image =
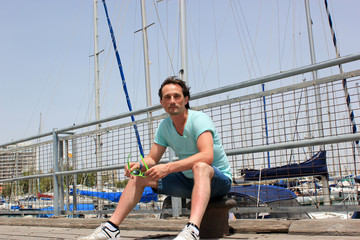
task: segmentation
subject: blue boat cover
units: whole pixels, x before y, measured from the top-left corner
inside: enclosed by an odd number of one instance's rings
[[[297,197],[296,194],[289,190],[281,187],[270,185],[246,185],[242,186],[233,186],[228,194],[230,196],[237,196],[237,197],[241,196],[246,197],[246,196],[251,197],[256,199],[259,198],[260,202],[264,203],[268,203],[277,201],[293,199]]]
[[[95,206],[92,204],[77,204],[77,211],[91,211],[95,210]],[[42,208],[39,210],[46,211],[52,211],[52,212],[54,211],[54,207],[44,207],[46,208]],[[73,211],[73,204],[70,204],[69,209],[69,211]],[[65,212],[67,210],[67,206],[65,204],[64,208]],[[49,215],[54,215],[52,214],[51,214]]]
[[[106,199],[113,202],[118,202],[121,196],[122,192],[99,192],[93,191],[77,190],[77,194],[82,195],[101,198],[104,199]],[[142,197],[140,201],[146,203],[152,201],[157,201],[158,199],[158,197],[156,193],[154,193],[151,187],[145,187]],[[73,193],[73,189],[70,189],[70,194],[72,194]]]
[[[352,216],[352,219],[360,219],[360,212],[354,212]]]
[[[245,175],[245,180],[253,181],[256,180],[276,179],[285,178],[289,178],[306,176],[323,175],[328,177],[328,173],[326,161],[326,151],[320,151],[310,158],[310,159],[299,164],[297,163],[286,165],[278,167],[268,168],[260,170],[252,169],[244,169],[240,172]]]

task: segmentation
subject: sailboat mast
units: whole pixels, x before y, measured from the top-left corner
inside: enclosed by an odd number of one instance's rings
[[[94,49],[94,65],[95,91],[95,114],[96,120],[97,122],[100,118],[100,100],[99,102],[100,96],[100,91],[99,74],[98,47],[98,18],[97,7],[98,1],[94,0]],[[99,129],[101,124],[97,124],[97,129]]]
[[[180,76],[183,81],[188,82],[188,71],[187,52],[187,38],[186,19],[186,3],[185,5],[186,0],[179,0],[180,10],[180,27],[181,55],[181,67]]]
[[[96,121],[100,120],[100,92],[99,71],[99,64],[98,57],[99,53],[98,48],[98,18],[97,7],[98,1],[94,0],[94,56],[94,67],[95,89],[95,113]],[[101,167],[102,163],[101,158],[102,160],[101,138],[101,134],[97,133],[95,141],[96,153],[96,165],[97,167]],[[97,185],[98,191],[102,191],[103,187],[102,178],[102,173],[98,171],[97,176]],[[98,209],[101,210],[103,209],[103,200],[99,199],[98,202]],[[97,130],[101,128],[101,124],[97,124],[96,127]]]
[[[316,63],[315,56],[314,43],[312,29],[312,22],[310,13],[309,0],[304,0],[305,2],[305,6],[307,21],[308,34],[309,40],[311,59],[311,63],[314,64]],[[318,125],[318,129],[319,137],[322,138],[324,137],[323,121],[322,117],[321,106],[321,96],[320,89],[319,85],[315,85],[315,94],[316,108]],[[325,176],[321,176],[321,179],[324,197],[324,205],[327,206],[331,205],[329,184],[327,179]],[[313,80],[317,80],[317,72],[313,70]],[[325,145],[320,146],[324,152],[325,150]]]
[[[142,36],[143,40],[144,60],[145,75],[146,87],[146,95],[147,105],[148,107],[152,105],[151,92],[150,70],[150,64],[148,47],[147,24],[146,16],[145,1],[141,0],[141,4],[142,22]],[[151,121],[152,115],[151,111],[147,113],[149,121],[148,126],[149,126],[148,131],[149,138],[151,144],[153,137],[153,129]]]
[[[305,8],[307,20],[308,35],[309,41],[311,59],[311,63],[314,64],[316,63],[315,56],[314,42],[313,37],[312,26],[312,22],[310,13],[309,0],[304,0],[305,2]],[[323,122],[321,110],[320,88],[317,84],[317,86],[315,86],[315,99],[316,103],[317,119],[318,125],[319,137],[324,137]],[[318,80],[317,71],[313,71],[312,73],[313,77],[314,80]],[[323,144],[321,149],[325,150],[325,146]]]
[[[146,93],[147,99],[146,97],[147,102],[147,106],[151,106],[152,105],[151,94],[151,89],[150,72],[148,46],[147,27],[146,13],[145,4],[144,0],[141,0],[141,4],[142,22],[142,35],[143,39],[144,57],[145,76],[146,84]]]

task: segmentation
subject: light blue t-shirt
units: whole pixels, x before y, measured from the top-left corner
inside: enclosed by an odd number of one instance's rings
[[[180,160],[191,156],[199,152],[197,145],[197,139],[203,132],[208,131],[212,133],[214,145],[213,147],[214,151],[214,157],[212,165],[219,169],[225,175],[232,179],[232,175],[230,171],[230,166],[219,136],[210,117],[203,112],[195,111],[188,109],[188,116],[184,130],[183,136],[179,135],[176,130],[170,117],[168,117],[161,121],[155,135],[155,143],[159,144],[159,145],[172,148]],[[184,175],[189,178],[193,178],[192,170],[183,171]]]

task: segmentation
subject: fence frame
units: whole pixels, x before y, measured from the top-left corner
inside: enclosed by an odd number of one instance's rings
[[[75,125],[60,129],[53,129],[53,131],[0,145],[0,154],[9,151],[1,149],[12,145],[46,137],[52,137],[52,139],[44,143],[53,143],[53,173],[39,174],[4,179],[0,179],[0,183],[13,182],[23,180],[27,180],[48,177],[53,177],[54,201],[54,215],[59,216],[63,214],[75,214],[79,213],[76,209],[73,211],[64,211],[63,192],[64,188],[62,178],[66,176],[75,175],[82,173],[99,172],[113,170],[123,169],[126,164],[116,164],[116,165],[64,171],[60,170],[59,165],[63,159],[60,159],[59,144],[63,144],[63,138],[59,135],[68,135],[74,138],[78,136],[71,131],[129,117],[132,115],[139,115],[161,109],[161,105],[157,104],[152,106],[130,112],[124,113],[96,121]],[[203,92],[193,95],[191,100],[199,99],[252,86],[270,82],[285,78],[323,69],[351,62],[360,60],[360,53],[357,53],[302,67],[263,77],[258,78]],[[252,147],[239,148],[226,151],[227,155],[230,156],[271,151],[337,143],[352,142],[360,140],[360,133],[318,138]],[[202,110],[223,105],[271,95],[303,88],[332,82],[353,77],[360,76],[360,69],[357,70],[329,76],[316,80],[309,81],[279,88],[220,101],[196,107],[193,109]],[[280,207],[273,208],[265,207],[236,208],[230,211],[237,213],[281,212],[320,212],[333,211],[337,212],[348,211],[360,211],[360,206],[346,206],[342,205],[336,206],[333,205],[329,206],[322,206]],[[176,216],[189,211],[182,209],[179,210],[179,200],[174,200],[174,206],[173,210],[133,210],[133,212],[150,213],[171,213]],[[155,117],[138,120],[132,123],[126,123],[121,125],[130,125],[139,123],[162,117],[164,115],[160,115]],[[80,213],[103,214],[110,213],[113,211],[105,210],[100,211],[83,211]],[[173,161],[172,156],[164,162]],[[91,133],[105,130],[103,129],[91,131]],[[76,139],[73,144],[76,150]],[[27,213],[39,213],[30,211]]]

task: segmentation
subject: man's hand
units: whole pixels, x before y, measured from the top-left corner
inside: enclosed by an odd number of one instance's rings
[[[134,176],[130,174],[133,171],[140,168],[140,163],[138,162],[129,162],[130,168],[129,170],[128,165],[125,166],[125,173],[124,173],[126,177],[131,178],[135,177]]]
[[[167,176],[170,172],[169,169],[169,165],[167,164],[161,164],[154,166],[150,168],[150,169],[145,172],[146,177],[152,179],[150,180],[156,181]]]

